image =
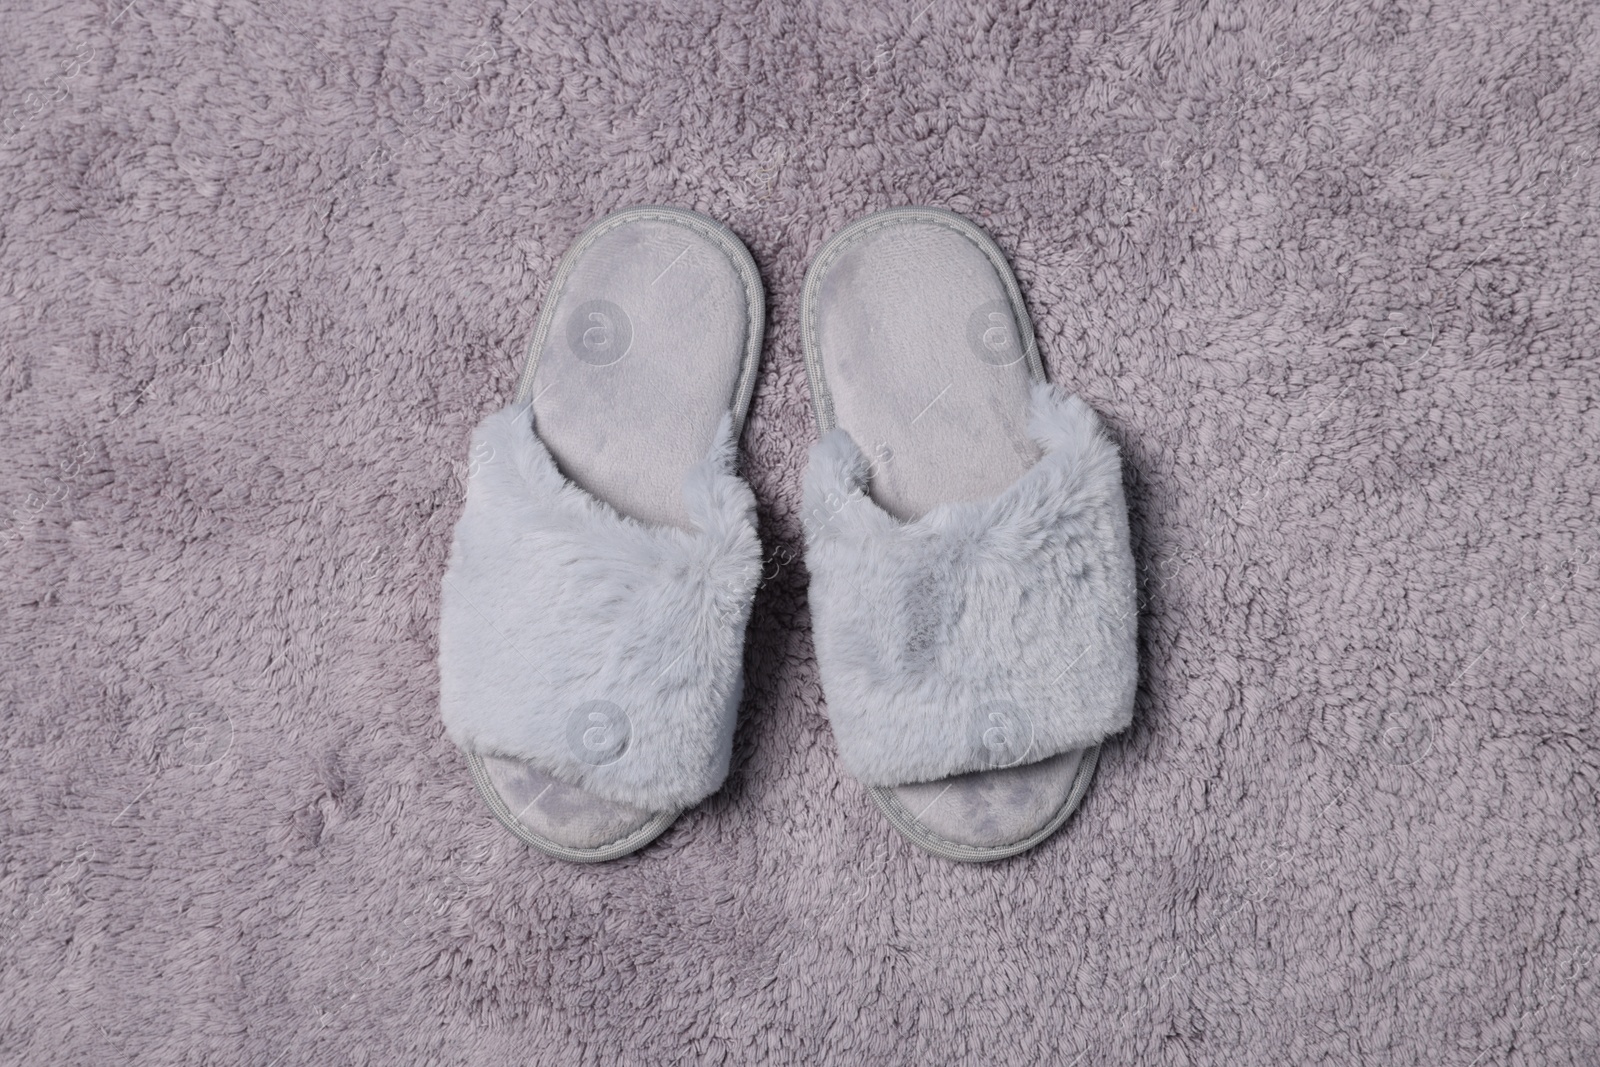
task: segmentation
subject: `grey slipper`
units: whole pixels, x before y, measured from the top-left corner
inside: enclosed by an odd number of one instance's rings
[[[726,227],[686,209],[647,207],[616,212],[589,228],[561,261],[540,314],[514,403],[484,420],[473,436],[468,494],[443,582],[440,649],[441,709],[448,736],[464,750],[476,785],[496,817],[528,845],[557,858],[588,863],[627,855],[657,837],[685,809],[714,792],[726,776],[742,682],[742,639],[761,565],[753,494],[734,472],[738,440],[753,389],[764,324],[762,287],[750,254]]]
[[[1135,586],[1118,452],[1088,405],[1048,384],[1018,286],[998,247],[978,226],[948,211],[902,207],[863,218],[833,237],[813,260],[802,295],[802,338],[821,440],[812,448],[805,489],[806,554],[818,666],[841,760],[903,836],[935,855],[964,862],[999,859],[1025,851],[1057,830],[1079,804],[1095,771],[1099,742],[1130,723],[1137,676]]]

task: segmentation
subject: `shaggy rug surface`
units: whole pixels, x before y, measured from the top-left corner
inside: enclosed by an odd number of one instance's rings
[[[0,1063],[879,1064],[1567,1064],[1600,1062],[1600,751],[1597,734],[1600,441],[1600,10],[1591,4],[1330,2],[761,4],[381,0],[369,6],[230,0],[37,0],[0,9],[0,597]],[[1134,727],[1109,745],[1085,806],[1047,845],[999,866],[954,866],[905,845],[841,769],[817,680],[800,556],[799,483],[813,429],[797,329],[798,289],[810,254],[853,217],[896,203],[944,205],[981,222],[1014,259],[1051,372],[1101,411],[1123,450],[1141,592],[1142,677]],[[470,427],[508,399],[553,264],[588,221],[631,203],[678,203],[726,220],[752,247],[770,287],[770,337],[743,446],[769,562],[749,633],[747,690],[728,784],[641,854],[598,868],[548,862],[494,823],[440,725],[435,664],[441,571],[462,499]]]

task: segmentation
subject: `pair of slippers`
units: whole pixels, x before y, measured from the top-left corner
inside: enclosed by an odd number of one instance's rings
[[[1052,835],[1079,804],[1095,771],[1099,742],[1130,723],[1136,683],[1136,594],[1118,452],[1089,406],[1048,383],[1019,288],[998,246],[972,222],[944,210],[900,207],[862,218],[829,240],[810,267],[802,296],[802,340],[819,436],[804,482],[805,558],[819,672],[840,759],[898,831],[924,850],[955,861],[995,860],[1020,853]],[[743,685],[743,635],[763,566],[752,491],[736,474],[737,443],[751,399],[764,332],[764,292],[752,256],[727,228],[693,211],[653,206],[612,213],[585,232],[561,262],[538,320],[514,403],[484,420],[472,437],[467,495],[443,582],[440,651],[442,717],[487,804],[504,825],[539,852],[574,862],[608,861],[641,848],[724,782]]]

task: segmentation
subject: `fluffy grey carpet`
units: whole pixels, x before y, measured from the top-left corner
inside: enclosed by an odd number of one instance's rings
[[[39,0],[1,10],[0,257],[3,734],[0,743],[0,1061],[8,1063],[1195,1063],[1570,1064],[1600,1060],[1600,847],[1596,833],[1600,312],[1600,13],[1593,4],[1333,2],[807,5],[382,0],[368,9],[295,0]],[[1123,444],[1144,603],[1137,724],[1107,750],[1089,801],[1050,844],[998,867],[956,867],[909,850],[841,771],[818,691],[798,549],[798,474],[813,433],[795,324],[799,283],[810,252],[864,211],[907,202],[949,206],[983,222],[1015,259],[1052,373],[1093,402]],[[544,285],[565,245],[596,215],[635,202],[681,203],[728,221],[767,272],[772,332],[744,445],[771,561],[750,634],[747,693],[730,782],[641,855],[596,869],[544,861],[493,823],[437,720],[438,589],[474,422],[507,399]]]

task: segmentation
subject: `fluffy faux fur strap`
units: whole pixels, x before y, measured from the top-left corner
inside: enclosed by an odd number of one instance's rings
[[[810,599],[818,661],[830,718],[845,768],[868,786],[892,786],[1030,762],[1101,740],[1130,723],[1136,682],[1136,590],[1117,449],[1088,405],[1042,382],[1033,389],[1030,430],[1046,454],[1016,482],[992,500],[942,505],[912,523],[888,515],[867,494],[868,462],[847,433],[835,428],[813,446],[805,489]]]
[[[440,656],[442,713],[450,738],[467,750],[528,760],[556,778],[608,799],[657,811],[676,811],[714,793],[726,775],[741,681],[743,635],[761,566],[753,494],[733,472],[736,449],[730,417],[723,418],[711,453],[686,476],[684,498],[694,531],[650,525],[622,515],[565,479],[535,432],[526,406],[508,408],[487,418],[473,436],[473,473],[443,583]]]

